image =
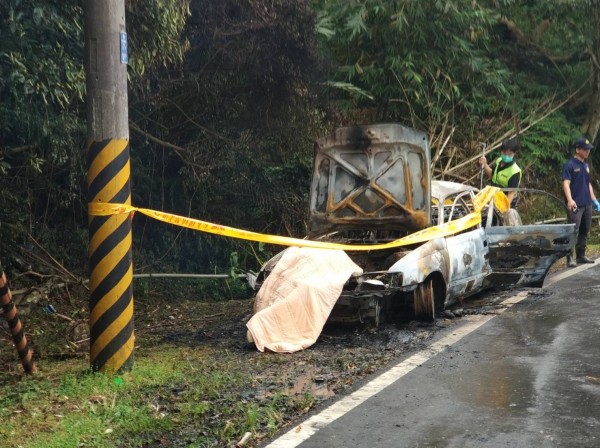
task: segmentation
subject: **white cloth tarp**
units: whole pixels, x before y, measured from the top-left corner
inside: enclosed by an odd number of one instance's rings
[[[290,353],[307,348],[316,342],[329,315],[342,290],[343,286],[350,276],[362,274],[362,269],[352,261],[344,251],[291,247],[284,251],[283,255],[265,281],[257,294],[254,309],[255,314],[247,324],[249,341],[254,342],[259,351],[267,349],[274,352],[285,352]]]

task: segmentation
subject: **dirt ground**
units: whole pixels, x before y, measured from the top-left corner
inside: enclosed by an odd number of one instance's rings
[[[259,357],[263,360],[275,357],[286,362],[276,362],[274,372],[265,371],[256,373],[265,377],[261,383],[263,390],[256,390],[257,395],[273,392],[273,388],[286,385],[287,390],[276,390],[280,393],[293,394],[309,393],[319,400],[323,400],[346,391],[359,380],[373,373],[403,353],[425,347],[436,331],[456,324],[463,315],[498,313],[499,303],[516,291],[492,292],[488,291],[440,313],[433,324],[414,321],[394,324],[384,323],[378,327],[354,325],[326,325],[317,342],[306,350],[290,354],[260,353],[255,346],[246,341],[246,323],[252,316],[252,300],[239,300],[210,304],[210,310],[204,302],[187,301],[162,309],[146,310],[136,322],[138,344],[147,346],[164,343],[185,347],[204,345],[219,346],[224,352],[238,356],[250,365],[268,366],[268,363],[256,363]],[[541,290],[534,287],[531,292],[539,295]],[[269,374],[274,374],[272,380],[267,379]]]
[[[501,302],[518,291],[526,291],[537,299],[542,298],[546,294],[542,288],[522,288],[497,291],[488,290],[451,307],[438,315],[433,323],[413,321],[393,324],[385,322],[378,327],[354,325],[326,325],[317,342],[306,350],[290,354],[260,353],[253,344],[247,343],[245,325],[252,316],[253,299],[213,303],[186,301],[162,306],[154,304],[154,308],[143,310],[136,323],[137,341],[143,345],[169,343],[184,347],[201,345],[220,346],[225,352],[239,356],[250,366],[254,365],[264,370],[255,372],[264,378],[260,384],[264,390],[256,390],[256,395],[268,394],[283,386],[286,390],[276,390],[280,393],[293,394],[309,393],[321,401],[347,392],[360,380],[374,373],[404,353],[424,348],[438,330],[457,324],[463,316],[471,314],[497,314],[502,307]],[[264,367],[269,364],[257,361],[271,358],[285,359],[285,363],[276,362],[273,372]],[[566,269],[565,260],[561,260],[552,267],[552,273]]]
[[[249,396],[247,390],[230,391],[244,396],[245,400],[259,400],[278,394],[293,396],[310,396],[316,406],[325,405],[327,400],[337,395],[347,393],[364,378],[375,373],[406,352],[424,348],[438,330],[456,325],[465,314],[497,314],[504,299],[516,293],[516,290],[483,292],[439,314],[432,324],[413,321],[395,324],[385,323],[376,328],[369,326],[339,326],[326,325],[317,342],[306,350],[291,354],[260,353],[254,346],[246,341],[246,324],[252,315],[253,299],[209,301],[196,297],[174,299],[161,294],[150,297],[135,298],[136,351],[141,354],[163,344],[183,349],[204,346],[222,349],[216,351],[229,359],[234,356],[256,376],[256,386]],[[83,366],[88,364],[89,341],[87,331],[87,308],[71,296],[53,300],[53,313],[44,302],[32,305],[22,304],[23,320],[39,364],[48,363],[58,359],[73,358],[80,359]],[[15,378],[21,370],[4,321],[0,326],[0,371],[6,373],[5,379]],[[540,288],[522,288],[537,298],[543,298],[545,291]],[[296,414],[284,416],[288,428],[300,415]],[[553,273],[566,268],[562,259],[552,268]],[[219,364],[219,359],[214,359],[215,366]]]
[[[136,345],[146,349],[158,344],[167,343],[179,346],[218,345],[229,351],[245,356],[260,354],[255,347],[246,341],[246,323],[252,316],[253,299],[249,288],[244,299],[208,300],[206,292],[198,291],[192,286],[180,287],[176,280],[167,287],[158,284],[144,294],[134,293]],[[356,358],[355,364],[379,366],[407,350],[424,346],[437,329],[453,325],[462,314],[492,312],[502,298],[511,292],[485,291],[448,311],[458,310],[455,317],[452,313],[440,313],[434,323],[407,322],[395,325],[383,324],[376,328],[365,326],[326,326],[317,342],[305,351],[288,355],[290,371],[309,358],[314,365],[317,358],[332,359],[344,349],[349,357]],[[87,290],[81,287],[64,290],[59,294],[32,302],[15,300],[27,336],[39,361],[73,358],[87,359],[89,348]],[[5,319],[0,319],[0,371],[13,372],[21,370]],[[326,381],[319,377],[319,393],[331,395],[340,389],[354,380],[336,372],[335,366],[329,366],[330,372],[326,372]],[[561,259],[551,268],[551,274],[566,268],[565,259]],[[595,245],[588,249],[588,256],[595,258],[600,257],[600,246]],[[356,368],[357,376],[370,373],[374,368]],[[168,294],[171,287],[178,287],[178,294]],[[330,391],[324,391],[322,386],[327,386]],[[290,376],[302,376],[290,372]]]
[[[246,323],[252,316],[253,299],[207,301],[200,298],[172,299],[161,297],[135,299],[135,317],[136,349],[144,351],[161,344],[168,344],[183,348],[203,346],[220,347],[228,356],[232,354],[245,359],[249,365],[266,366],[265,360],[278,358],[276,365],[277,381],[273,380],[271,384],[287,384],[290,394],[310,393],[319,399],[326,399],[344,391],[358,380],[374,372],[392,359],[409,350],[424,347],[437,330],[453,325],[465,313],[494,313],[501,299],[509,293],[487,293],[452,308],[437,318],[433,324],[414,321],[397,324],[384,323],[378,327],[354,325],[326,325],[317,342],[306,350],[292,354],[261,353],[246,340]],[[66,297],[54,298],[51,303],[19,304],[18,309],[38,364],[74,357],[88,363],[89,340],[86,303],[79,303],[71,296],[68,301]],[[21,370],[6,323],[0,320],[0,371],[16,374]],[[270,384],[267,378],[263,383],[268,390]]]

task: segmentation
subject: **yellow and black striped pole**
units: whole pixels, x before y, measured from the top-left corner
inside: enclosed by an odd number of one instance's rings
[[[33,361],[33,354],[30,348],[20,320],[17,315],[17,311],[13,302],[9,286],[2,267],[0,264],[0,307],[2,308],[4,316],[8,323],[18,355],[26,373],[32,373],[37,370]]]
[[[87,156],[88,178],[88,203],[131,203],[129,138],[127,101],[127,35],[125,31],[125,13],[124,0],[85,0],[87,113],[88,121],[88,141]],[[90,305],[90,362],[94,370],[109,372],[127,370],[133,368],[134,341],[132,277],[133,271],[132,256],[131,215],[94,216],[88,211],[89,233]]]

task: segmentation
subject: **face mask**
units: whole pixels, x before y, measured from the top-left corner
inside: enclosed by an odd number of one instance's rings
[[[505,163],[508,163],[513,161],[513,156],[509,156],[509,155],[502,154],[501,157],[501,161]]]

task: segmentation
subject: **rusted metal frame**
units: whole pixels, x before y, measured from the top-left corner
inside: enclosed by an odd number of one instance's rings
[[[313,178],[311,185],[311,224],[309,236],[313,237],[327,233],[337,225],[353,228],[357,228],[365,223],[378,228],[382,226],[391,231],[410,231],[417,230],[429,223],[430,203],[426,202],[424,215],[416,214],[417,210],[409,210],[414,201],[407,195],[405,203],[401,203],[387,191],[381,191],[381,185],[375,182],[388,170],[388,166],[396,165],[393,172],[403,176],[402,186],[419,181],[424,190],[419,193],[426,195],[428,191],[429,175],[429,157],[422,133],[397,125],[374,125],[339,129],[333,134],[318,140],[315,145],[315,160]],[[340,185],[331,182],[337,178],[334,169],[338,167],[344,170],[349,178],[357,184],[366,180],[368,186],[353,186],[346,192],[342,202],[334,203],[335,193]],[[419,179],[405,168],[407,156],[411,158],[413,154],[421,160],[419,174],[423,173]],[[368,199],[368,195],[378,197],[376,210],[365,213],[357,199]],[[340,153],[349,151],[361,156],[362,161],[358,165],[353,164],[352,156],[348,159],[339,159]],[[373,170],[374,160],[378,161],[376,172],[367,174],[369,167]],[[378,154],[388,153],[392,156],[378,159]],[[343,216],[342,210],[351,212],[352,216]]]
[[[328,185],[328,195],[327,210],[334,212],[345,207],[349,207],[358,213],[363,214],[363,210],[359,209],[354,203],[355,199],[368,189],[371,189],[379,193],[385,200],[383,207],[394,205],[407,212],[409,211],[406,206],[400,203],[384,189],[379,186],[376,182],[385,172],[399,160],[402,160],[405,173],[408,173],[406,159],[399,153],[395,158],[392,151],[392,160],[385,165],[381,165],[377,172],[366,172],[366,176],[358,170],[354,165],[343,159],[336,157],[338,153],[325,153],[324,151],[323,155],[352,174],[359,179],[368,181],[368,184],[354,190],[345,198],[336,204],[334,204],[335,182],[332,182],[331,173]],[[372,162],[372,156],[368,156],[369,171],[373,169]],[[406,185],[407,179],[410,187],[410,176],[404,175]],[[412,197],[407,194],[407,199],[410,205]],[[366,216],[375,215],[374,211]]]
[[[404,156],[403,161],[403,165],[405,176],[405,188],[407,200],[407,204],[401,208],[409,213],[415,210],[414,205],[412,190],[412,182],[411,171],[408,165],[408,158]],[[410,147],[414,147],[417,154],[421,154],[420,148],[418,146],[409,144],[405,144]],[[423,159],[424,163],[428,163],[427,162],[426,158]],[[430,183],[430,178],[426,180]],[[409,151],[405,151],[406,154]],[[425,169],[423,172],[427,171]],[[428,192],[431,194],[431,191]]]
[[[408,210],[414,210],[414,205],[412,191],[412,180],[410,175],[410,171],[407,158],[406,157],[402,159],[403,166],[403,170],[405,174],[404,179],[406,195]]]
[[[447,222],[451,222],[456,204],[460,200],[468,214],[473,208],[472,203],[470,203],[463,198],[468,195],[471,200],[474,196],[473,192],[470,190],[459,194],[454,200],[449,213]],[[442,219],[438,218],[438,224],[443,224],[445,221],[445,206],[444,202],[446,198],[441,201],[442,213],[441,218]]]
[[[527,235],[523,235],[518,227],[494,226],[486,231],[490,252],[490,264],[492,268],[492,274],[485,280],[489,285],[514,284],[527,284],[539,282],[541,284],[551,266],[559,259],[567,254],[574,241],[574,231],[570,234],[566,234],[565,229],[568,225],[541,224],[539,229],[528,232]],[[535,260],[535,265],[530,264]]]
[[[372,319],[376,327],[379,323],[381,305],[381,301],[385,299],[390,295],[370,292],[372,293],[368,295],[351,295],[342,293],[335,305],[329,317],[329,321],[339,323],[363,322],[367,319]]]
[[[366,186],[355,189],[345,198],[336,204],[334,203],[335,187],[335,176],[332,174],[335,173],[335,169],[330,169],[328,184],[328,191],[326,209],[327,213],[333,213],[346,207],[350,208],[359,214],[362,212],[354,203],[354,199],[366,190]],[[327,157],[338,165],[346,169],[357,178],[367,180],[364,175],[351,164],[341,159],[333,157],[338,154],[327,154],[323,153],[323,155]],[[338,219],[343,220],[343,217]]]

